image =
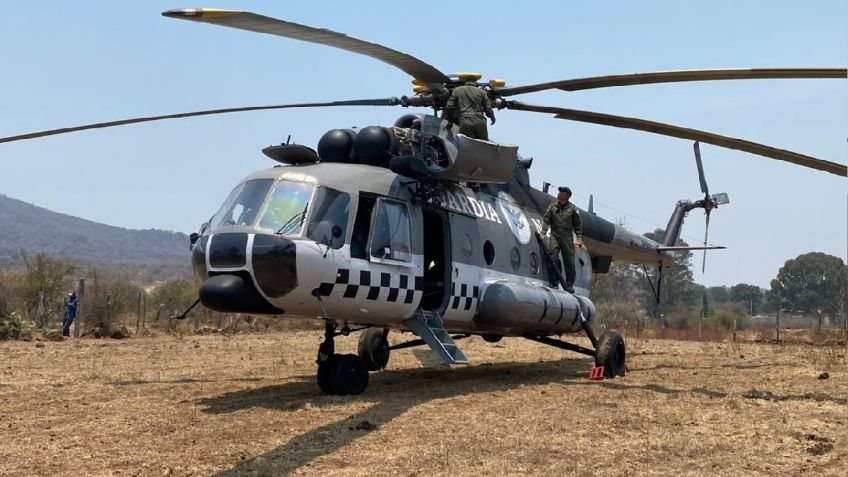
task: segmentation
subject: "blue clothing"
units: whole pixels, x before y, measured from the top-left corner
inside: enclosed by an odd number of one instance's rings
[[[78,300],[76,296],[72,296],[67,302],[65,307],[64,314],[62,333],[63,336],[70,337],[70,326],[76,316],[77,308],[78,304]]]

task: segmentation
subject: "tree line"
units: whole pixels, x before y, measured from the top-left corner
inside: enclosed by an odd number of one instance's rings
[[[788,260],[779,270],[767,289],[745,283],[738,283],[734,285],[706,287],[693,281],[692,252],[675,253],[673,266],[664,268],[659,305],[656,298],[656,269],[626,264],[612,264],[609,274],[595,274],[592,297],[599,309],[599,319],[606,320],[612,326],[622,327],[626,324],[640,326],[644,320],[652,320],[664,327],[680,329],[697,329],[700,325],[707,329],[726,330],[735,322],[739,328],[749,325],[752,316],[778,313],[809,316],[817,319],[819,330],[824,319],[841,324],[848,335],[848,267],[840,258],[819,252],[810,252]],[[648,238],[658,241],[664,230],[658,229],[644,235]],[[689,245],[680,239],[678,245]]]
[[[60,326],[67,297],[72,292],[77,292],[80,277],[85,280],[84,310],[85,327],[83,333],[96,327],[107,328],[129,315],[137,313],[140,296],[155,308],[161,317],[181,311],[190,305],[197,297],[197,285],[193,280],[173,279],[154,287],[149,293],[141,286],[125,278],[104,273],[95,266],[82,267],[68,260],[51,256],[45,253],[28,254],[21,252],[25,266],[23,270],[15,272],[0,270],[0,339],[24,337],[31,333],[33,327],[40,328],[49,323],[53,329]]]

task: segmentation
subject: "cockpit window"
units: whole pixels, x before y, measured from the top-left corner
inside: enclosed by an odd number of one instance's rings
[[[307,237],[321,244],[325,244],[332,248],[337,249],[341,248],[344,243],[348,223],[350,200],[349,194],[327,187],[322,186],[318,189],[307,228]]]
[[[292,235],[300,234],[304,218],[306,214],[308,204],[314,190],[314,185],[306,183],[282,180],[277,183],[264,214],[258,226],[276,233]]]
[[[254,179],[241,184],[234,189],[210,222],[217,227],[240,226],[252,226],[256,220],[259,211],[270,188],[273,183],[273,179]]]

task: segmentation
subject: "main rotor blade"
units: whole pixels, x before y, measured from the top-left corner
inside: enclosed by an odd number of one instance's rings
[[[846,177],[848,173],[846,165],[815,158],[790,151],[776,148],[741,139],[724,136],[709,132],[641,119],[573,109],[545,106],[532,105],[515,101],[504,102],[506,108],[510,109],[555,114],[555,118],[637,130],[684,139],[695,140],[727,148],[734,149],[762,156],[780,160]]]
[[[709,199],[709,192],[704,173],[699,144],[696,140],[693,145],[696,162],[697,170],[698,170],[701,192],[705,194],[706,198]]]
[[[845,79],[848,75],[848,69],[842,68],[752,68],[748,69],[718,69],[669,71],[612,75],[572,79],[506,88],[494,89],[501,96],[509,96],[552,89],[571,91],[623,86],[679,82],[722,80],[755,79],[801,79],[824,78],[838,78]]]
[[[443,84],[451,81],[446,75],[434,67],[412,56],[375,43],[368,42],[350,37],[345,34],[325,29],[321,29],[247,12],[196,8],[171,10],[161,13],[167,17],[195,21],[255,32],[264,33],[329,46],[372,57],[399,69],[427,84]]]
[[[342,101],[272,105],[217,109],[155,116],[142,117],[97,123],[71,127],[48,130],[0,138],[0,143],[4,143],[74,132],[91,129],[105,128],[137,123],[202,116],[252,111],[280,109],[344,106],[391,106],[401,104],[397,98],[381,99],[348,100]]]

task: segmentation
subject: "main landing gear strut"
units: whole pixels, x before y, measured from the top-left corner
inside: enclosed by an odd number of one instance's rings
[[[417,343],[397,345],[390,348],[387,337],[390,330],[370,327],[364,329],[360,338],[357,355],[351,354],[335,354],[334,341],[335,336],[343,335],[347,336],[350,332],[362,330],[350,330],[346,325],[340,331],[336,331],[336,324],[329,320],[325,324],[324,340],[319,347],[317,362],[318,366],[317,379],[319,387],[323,393],[333,395],[353,395],[362,393],[367,386],[369,379],[368,371],[380,371],[387,366],[391,350],[418,344]]]
[[[595,366],[599,367],[603,367],[603,373],[605,378],[613,378],[616,376],[623,376],[627,373],[625,357],[626,359],[625,343],[623,337],[616,331],[608,330],[603,333],[597,341],[594,350],[546,336],[526,335],[524,337],[530,340],[562,349],[575,352],[593,357],[595,361]]]
[[[578,305],[578,316],[581,327],[595,349],[591,349],[546,336],[530,335],[525,335],[525,338],[544,344],[594,357],[596,368],[603,369],[603,377],[612,378],[626,375],[626,353],[624,339],[618,332],[610,330],[604,332],[598,340],[590,323],[585,317]],[[537,234],[537,238],[542,254],[546,259],[550,272],[555,275],[562,288],[570,293],[575,291],[569,287],[555,263],[541,237]]]

